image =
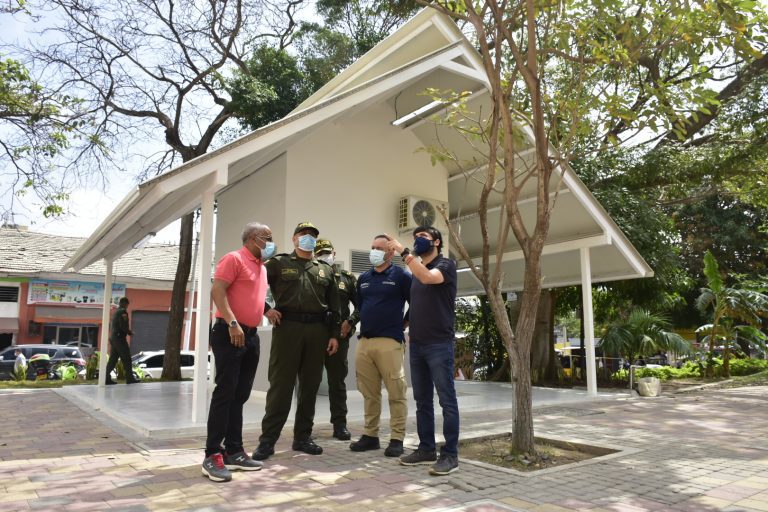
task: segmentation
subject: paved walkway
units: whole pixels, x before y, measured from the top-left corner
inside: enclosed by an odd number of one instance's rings
[[[318,430],[315,437],[326,453],[315,457],[290,451],[290,436],[277,443],[278,452],[259,473],[236,473],[232,482],[216,485],[200,475],[202,437],[144,440],[125,437],[94,417],[84,414],[58,393],[50,390],[2,393],[3,429],[0,444],[0,510],[154,510],[375,511],[460,510],[478,512],[520,510],[544,512],[577,510],[602,511],[768,511],[768,387],[754,387],[648,399],[629,399],[543,407],[536,414],[536,434],[542,436],[626,448],[623,452],[578,464],[526,475],[463,462],[460,471],[446,477],[429,477],[425,467],[402,467],[379,452],[352,453],[346,443],[332,440],[328,428]],[[509,431],[509,411],[497,410],[462,414],[462,438]],[[360,431],[360,423],[350,425],[354,433]]]

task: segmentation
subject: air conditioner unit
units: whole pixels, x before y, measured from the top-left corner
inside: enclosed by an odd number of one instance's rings
[[[442,216],[438,210],[441,207],[447,209],[448,205],[444,202],[432,199],[413,196],[407,196],[400,199],[398,203],[397,220],[397,225],[400,232],[411,231],[417,227],[426,226],[435,227],[447,235],[447,228]]]

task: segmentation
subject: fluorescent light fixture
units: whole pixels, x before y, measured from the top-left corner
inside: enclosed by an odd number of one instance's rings
[[[448,102],[439,100],[435,100],[406,115],[390,123],[394,126],[399,126],[403,125],[407,126],[410,121],[427,117],[444,108],[448,105]]]
[[[156,232],[149,232],[141,239],[133,244],[132,247],[135,249],[140,249],[144,247],[149,241],[149,240],[155,236],[156,236]]]
[[[416,122],[425,119],[443,109],[455,102],[440,100],[435,100],[390,123],[394,126],[400,126],[407,127]],[[462,91],[459,96],[462,98],[471,98],[488,91],[484,87],[476,91]]]

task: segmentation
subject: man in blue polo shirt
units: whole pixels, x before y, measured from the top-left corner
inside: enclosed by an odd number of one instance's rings
[[[403,269],[391,264],[394,251],[386,248],[389,240],[386,235],[378,235],[372,242],[369,258],[373,267],[360,276],[357,283],[358,308],[354,313],[361,321],[360,335],[355,356],[355,360],[358,389],[364,397],[364,432],[360,439],[350,444],[351,451],[362,451],[379,449],[379,423],[381,412],[381,391],[382,381],[387,390],[390,413],[390,442],[384,453],[386,457],[398,457],[403,454],[403,445],[407,416],[406,381],[404,369],[404,305],[410,298],[411,278]]]
[[[459,412],[454,382],[454,344],[455,300],[457,289],[456,263],[440,254],[443,245],[441,233],[433,227],[419,227],[414,230],[413,254],[394,238],[389,241],[388,248],[400,253],[413,275],[409,315],[410,322],[409,333],[411,376],[414,397],[417,407],[417,429],[420,443],[417,450],[399,459],[402,465],[431,464],[429,472],[434,475],[446,475],[458,469]],[[445,440],[438,459],[436,453],[433,387],[437,390],[443,415],[443,433]]]

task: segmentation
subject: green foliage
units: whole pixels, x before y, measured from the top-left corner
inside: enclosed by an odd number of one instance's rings
[[[647,377],[656,377],[663,381],[678,379],[691,379],[703,377],[705,369],[699,363],[688,361],[680,368],[675,368],[670,366],[666,366],[659,368],[636,368],[635,371],[636,378]],[[734,359],[731,363],[731,375],[736,376],[752,375],[768,370],[768,360],[748,358],[742,359]],[[629,371],[623,369],[616,372],[612,375],[612,380],[621,382],[629,380]],[[713,368],[712,377],[720,377],[722,373],[722,359],[716,357],[713,361]]]
[[[0,126],[4,130],[0,140],[0,160],[7,168],[8,189],[4,191],[22,195],[31,191],[41,200],[44,217],[59,216],[64,210],[63,205],[69,196],[61,183],[49,178],[54,168],[53,164],[64,151],[70,148],[72,139],[80,137],[90,128],[89,115],[79,110],[80,102],[75,98],[50,91],[33,79],[25,66],[17,60],[6,58],[0,60]]]
[[[457,341],[455,355],[458,364],[467,379],[482,380],[488,380],[503,367],[508,357],[508,353],[506,349],[496,326],[487,298],[483,296],[459,298],[456,302],[456,332],[465,334],[463,338]]]
[[[669,366],[665,366],[658,368],[639,368],[634,371],[637,378],[648,377],[656,377],[663,381],[674,379],[697,378],[701,377],[701,370],[698,364],[689,362],[680,368],[676,368]]]
[[[308,94],[306,80],[297,60],[284,49],[278,49],[264,44],[256,48],[252,56],[246,63],[248,73],[238,72],[235,77],[227,82],[227,88],[231,96],[230,108],[243,124],[253,129],[260,127],[282,118],[297,106]]]
[[[641,356],[648,356],[661,352],[672,352],[676,354],[688,354],[692,352],[692,348],[688,342],[679,335],[671,331],[671,325],[666,317],[660,314],[654,314],[642,309],[633,309],[625,318],[614,323],[608,327],[602,339],[601,346],[605,354],[621,355],[627,360],[632,361]]]
[[[753,374],[768,370],[768,360],[762,359],[744,358],[742,359],[735,359],[730,362],[730,369],[731,375],[736,376],[752,375]]]
[[[14,369],[11,375],[12,380],[17,381],[25,381],[27,378],[27,365],[22,365]]]
[[[231,80],[226,81],[226,87],[232,98],[230,106],[242,125],[251,129],[256,129],[285,116],[304,100],[382,40],[399,24],[417,10],[418,6],[414,0],[387,2],[356,0],[319,0],[316,5],[317,12],[323,17],[324,24],[312,23],[303,23],[294,38],[295,54],[290,54],[284,49],[279,49],[264,45],[259,46],[246,64],[247,72],[239,69]]]
[[[350,47],[354,55],[359,57],[371,49],[401,23],[417,11],[420,7],[415,0],[397,0],[386,2],[371,0],[317,0],[316,5],[317,12],[323,17],[327,29],[341,35],[343,34],[350,43]]]
[[[722,276],[716,258],[708,250],[704,257],[704,271],[709,286],[701,289],[701,293],[696,302],[697,308],[704,314],[710,314],[711,322],[699,327],[696,331],[704,335],[702,342],[709,346],[708,360],[710,364],[714,358],[716,346],[723,344],[724,348],[723,355],[723,375],[729,377],[730,358],[731,346],[737,338],[757,344],[765,350],[768,338],[760,329],[762,325],[762,318],[768,317],[768,295],[752,290],[729,287],[725,284],[727,279]]]
[[[86,363],[86,380],[93,380],[97,378],[99,366],[100,355],[100,351],[94,351],[88,359]]]

